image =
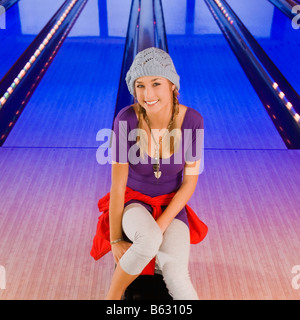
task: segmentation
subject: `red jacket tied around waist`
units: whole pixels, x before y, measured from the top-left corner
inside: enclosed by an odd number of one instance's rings
[[[96,233],[93,240],[93,245],[90,254],[96,260],[98,260],[111,250],[110,240],[109,215],[109,207],[110,193],[108,193],[98,201],[98,205],[99,211],[104,213],[99,216]],[[167,206],[170,202],[175,194],[175,192],[168,194],[152,197],[143,194],[126,187],[125,196],[125,203],[131,200],[138,200],[150,205],[153,209],[152,215],[155,220],[162,214],[162,210],[161,206]],[[206,225],[201,221],[193,210],[187,205],[185,205],[188,219],[190,234],[190,244],[196,244],[202,241],[206,236],[208,229]],[[155,262],[155,257],[145,268],[141,274],[154,274]]]

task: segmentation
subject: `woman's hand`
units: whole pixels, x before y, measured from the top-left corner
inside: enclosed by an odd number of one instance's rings
[[[121,241],[117,243],[116,243],[111,246],[111,248],[115,262],[116,262],[117,265],[120,259],[127,250],[129,249],[132,244],[129,242],[125,241]]]

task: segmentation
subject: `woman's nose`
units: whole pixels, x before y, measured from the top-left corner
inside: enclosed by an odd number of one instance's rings
[[[152,97],[153,99],[154,94],[154,90],[150,87],[146,87],[144,92],[144,96],[146,101],[151,101]]]

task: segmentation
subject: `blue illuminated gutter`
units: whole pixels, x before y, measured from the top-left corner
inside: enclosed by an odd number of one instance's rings
[[[0,0],[0,6],[2,6],[6,9],[4,10],[7,10],[17,2],[20,0]]]
[[[161,0],[149,0],[145,1],[139,0],[132,0],[128,26],[121,71],[118,92],[116,102],[114,118],[121,109],[133,103],[133,98],[129,92],[125,80],[126,74],[130,67],[136,54],[141,51],[149,47],[158,47],[168,52],[168,50],[164,20],[163,11]]]
[[[299,5],[299,2],[295,2],[294,0],[269,0],[269,2],[270,2],[274,5],[280,10],[287,16],[292,20],[296,15],[296,13],[292,11],[292,8],[297,5]]]
[[[230,7],[225,0],[204,0],[236,56],[248,78],[283,140],[289,149],[300,149],[300,117],[299,113],[300,101],[300,97],[276,67],[271,60],[242,23]]]
[[[2,146],[13,127],[23,111],[25,107],[57,53],[78,17],[88,0],[66,0],[25,51],[5,75],[0,82],[0,146]]]

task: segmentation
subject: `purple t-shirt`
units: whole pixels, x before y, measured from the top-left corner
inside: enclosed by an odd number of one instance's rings
[[[178,150],[167,159],[160,159],[160,170],[162,173],[159,179],[155,178],[153,167],[154,160],[146,152],[143,159],[140,155],[140,150],[136,142],[136,138],[138,125],[138,120],[135,112],[133,106],[127,106],[118,113],[114,121],[113,131],[115,135],[113,140],[112,149],[112,160],[121,163],[129,163],[129,170],[127,186],[146,195],[153,197],[177,191],[181,186],[185,161],[195,161],[201,159],[203,162],[203,118],[199,112],[193,109],[188,107],[185,114],[181,129],[181,138]],[[176,217],[184,222],[188,225],[186,211],[184,207]],[[125,206],[131,203],[136,202],[143,204],[152,214],[151,206],[136,200],[131,200],[125,204]],[[166,208],[162,207],[163,211]]]

